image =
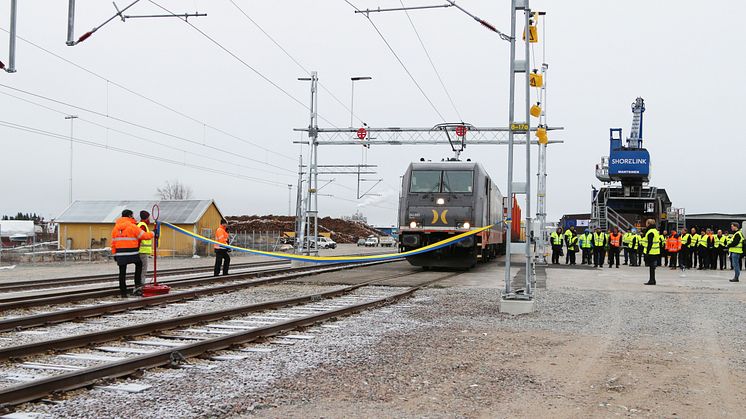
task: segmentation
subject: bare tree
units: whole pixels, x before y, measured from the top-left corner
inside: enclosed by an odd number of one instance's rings
[[[192,198],[192,189],[184,184],[177,180],[171,181],[165,181],[165,186],[157,188],[157,194],[161,200],[187,200]]]

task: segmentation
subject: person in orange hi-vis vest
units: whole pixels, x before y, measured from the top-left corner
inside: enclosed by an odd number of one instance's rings
[[[222,267],[223,276],[228,274],[230,263],[230,249],[221,246],[215,243],[214,247],[215,255],[214,276],[219,276]],[[228,244],[229,237],[230,237],[227,231],[227,222],[225,219],[221,219],[220,224],[215,234],[215,241],[224,244]]]
[[[612,231],[609,235],[609,268],[612,268],[615,262],[616,268],[619,268],[620,253],[621,249],[622,239],[622,235],[619,231],[617,227],[614,227]]]
[[[142,285],[141,279],[142,275],[142,262],[139,255],[140,243],[141,240],[148,240],[154,238],[154,233],[141,230],[137,225],[131,210],[127,209],[122,211],[122,216],[116,220],[115,225],[111,234],[111,251],[119,267],[119,281],[120,297],[127,298],[126,275],[127,264],[135,264],[135,294],[139,293]]]
[[[681,249],[682,244],[677,232],[673,231],[666,241],[666,249],[669,255],[669,267],[673,270],[677,269],[677,261],[679,252]]]

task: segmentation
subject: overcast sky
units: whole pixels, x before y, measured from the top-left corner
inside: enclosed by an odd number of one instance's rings
[[[288,184],[296,185],[300,135],[292,129],[308,125],[309,84],[295,80],[308,75],[227,0],[157,0],[158,4],[178,13],[200,11],[209,15],[188,20],[244,61],[244,65],[185,23],[174,18],[114,20],[78,46],[66,47],[67,1],[19,1],[18,35],[83,68],[79,68],[18,39],[15,74],[0,73],[0,214],[36,212],[53,219],[68,205],[69,140],[70,124],[63,115],[75,114],[74,137],[88,143],[74,143],[73,195],[76,200],[119,199],[152,199],[164,181],[177,179],[190,186],[198,199],[214,199],[226,215],[284,213],[288,212]],[[742,53],[746,36],[736,19],[746,12],[744,1],[724,1],[717,8],[695,1],[531,1],[532,8],[546,11],[546,60],[549,65],[547,112],[549,124],[566,128],[550,136],[566,143],[549,147],[548,218],[555,221],[564,213],[589,212],[591,184],[599,185],[593,167],[609,151],[608,128],[621,127],[628,136],[631,119],[630,104],[639,95],[646,100],[644,143],[652,155],[651,184],[667,189],[675,207],[685,207],[688,212],[746,212],[743,178],[744,135],[740,120],[745,113]],[[306,69],[318,71],[322,85],[349,107],[351,76],[371,76],[374,80],[358,82],[355,91],[355,114],[371,126],[433,126],[441,120],[371,26],[343,0],[307,1],[234,1]],[[453,8],[409,12],[463,120],[478,126],[506,126],[508,121],[508,44]],[[399,178],[410,161],[423,157],[436,160],[452,155],[448,146],[383,146],[369,150],[367,158],[385,181],[373,191],[383,196],[356,201],[354,177],[336,175],[320,199],[320,215],[347,216],[359,209],[376,225],[395,224]],[[404,13],[370,15],[447,122],[459,121]],[[507,148],[500,146],[468,147],[463,157],[481,161],[505,193]],[[76,37],[110,17],[115,10],[109,1],[77,0]],[[510,1],[459,0],[459,4],[508,32]],[[320,164],[358,164],[362,157],[358,146],[321,147]],[[349,112],[323,89],[319,95],[319,114],[337,126],[349,126]],[[134,15],[163,13],[153,3],[143,0],[126,13]],[[358,7],[396,7],[400,1],[355,1]],[[9,0],[0,0],[0,28],[7,31]],[[0,32],[0,61],[7,63],[7,32]],[[518,180],[524,175],[522,148],[516,153]],[[120,85],[182,113],[176,113],[116,86]],[[15,124],[58,135],[53,137],[6,126]],[[421,0],[407,5],[442,4],[441,0]],[[541,61],[541,47],[536,46],[536,60]],[[247,67],[252,66],[276,86]],[[49,101],[14,89],[53,99]],[[145,154],[169,161],[149,160]]]

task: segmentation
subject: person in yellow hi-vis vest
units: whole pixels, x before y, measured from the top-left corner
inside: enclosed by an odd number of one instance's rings
[[[660,254],[660,235],[655,225],[655,220],[649,218],[646,222],[646,228],[643,252],[645,256],[645,260],[649,267],[649,281],[643,284],[647,285],[656,285],[655,270],[659,262]]]
[[[142,264],[141,276],[139,282],[140,284],[144,284],[144,281],[147,275],[148,265],[148,260],[153,254],[153,239],[149,239],[145,240],[140,240],[139,254]],[[140,221],[136,226],[146,233],[150,233],[150,220],[149,222],[150,213],[145,210],[140,210]]]
[[[739,282],[741,263],[741,258],[743,258],[744,240],[743,232],[738,222],[731,222],[731,229],[733,233],[733,238],[729,241],[728,246],[730,253],[731,260],[734,271],[734,278],[728,281],[733,282]]]

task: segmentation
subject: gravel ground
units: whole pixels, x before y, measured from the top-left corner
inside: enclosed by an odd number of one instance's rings
[[[746,291],[721,282],[723,278],[711,275],[675,281],[675,273],[661,273],[658,287],[642,287],[638,271],[622,269],[611,273],[549,270],[549,288],[537,294],[537,313],[514,318],[497,312],[499,291],[475,286],[426,289],[402,303],[365,312],[333,323],[337,328],[315,327],[305,331],[316,338],[289,346],[271,345],[278,350],[236,361],[210,362],[215,368],[209,371],[190,369],[146,371],[143,377],[126,381],[152,385],[153,389],[137,394],[115,393],[97,389],[77,392],[58,405],[27,404],[24,409],[60,417],[122,417],[191,417],[577,417],[644,416],[663,417],[746,417],[746,396],[741,390],[746,384],[746,309]]]

